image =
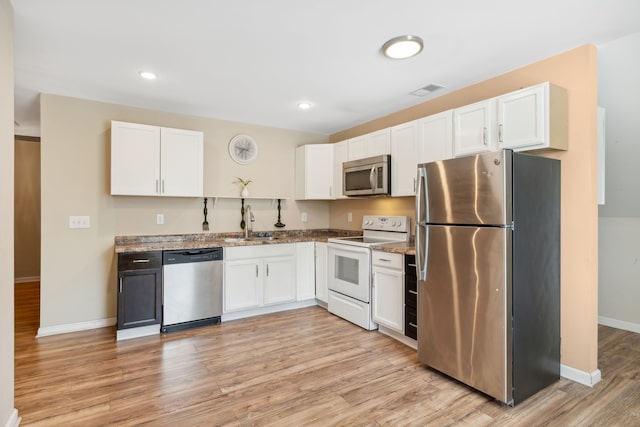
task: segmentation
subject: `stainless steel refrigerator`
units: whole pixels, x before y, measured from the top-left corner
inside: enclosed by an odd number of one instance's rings
[[[504,151],[494,152],[419,165],[416,204],[416,260],[418,280],[418,360],[429,366],[507,404],[520,402],[558,379],[560,371],[560,161],[544,157]]]

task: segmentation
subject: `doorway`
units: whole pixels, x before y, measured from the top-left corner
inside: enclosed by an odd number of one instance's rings
[[[36,291],[39,302],[41,239],[41,181],[40,176],[41,154],[40,137],[15,136],[14,201],[14,263],[16,294],[19,286],[29,286],[31,292]],[[37,318],[39,324],[39,304],[31,304],[29,310],[38,311],[30,314],[30,318]]]

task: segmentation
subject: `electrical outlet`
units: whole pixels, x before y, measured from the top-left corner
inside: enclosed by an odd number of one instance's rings
[[[301,221],[303,222],[307,222],[308,218],[308,216],[306,212],[302,212],[301,215]]]
[[[162,214],[157,214],[156,221],[157,225],[161,225],[164,224],[164,215]]]
[[[90,228],[90,216],[69,216],[69,228],[72,229],[86,228]]]
[[[348,212],[347,216],[347,220],[348,222],[352,222],[353,218],[352,213],[350,212]]]

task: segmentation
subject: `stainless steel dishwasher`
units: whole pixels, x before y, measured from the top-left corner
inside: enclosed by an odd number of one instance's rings
[[[163,251],[163,311],[161,332],[167,332],[199,326],[220,323],[222,312],[223,254],[223,249],[219,247],[193,250],[177,250]]]

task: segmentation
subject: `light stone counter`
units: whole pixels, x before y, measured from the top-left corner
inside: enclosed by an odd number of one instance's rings
[[[243,238],[241,233],[207,233],[172,235],[117,236],[115,238],[115,253],[189,249],[198,249],[212,247],[224,247],[292,243],[315,241],[326,242],[328,238],[333,237],[356,236],[360,235],[361,231],[345,230],[322,229],[315,230],[270,231],[272,239],[258,238],[259,232],[253,232],[251,235],[253,239],[247,240],[235,240]]]

